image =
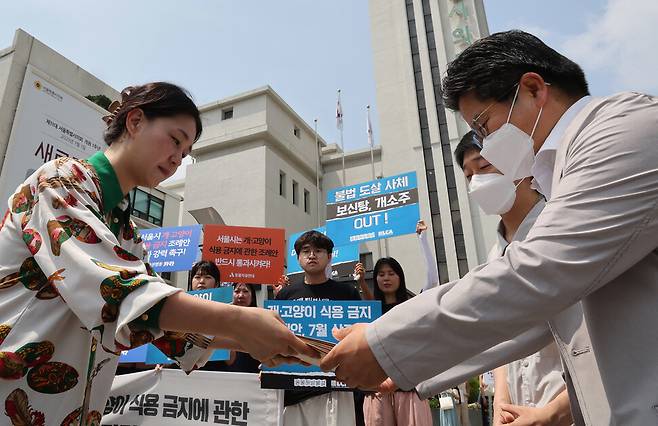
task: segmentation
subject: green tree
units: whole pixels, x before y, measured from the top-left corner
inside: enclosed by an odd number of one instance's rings
[[[93,102],[101,107],[106,110],[107,110],[112,101],[106,96],[102,94],[98,94],[100,95],[90,95],[86,96],[87,99]]]

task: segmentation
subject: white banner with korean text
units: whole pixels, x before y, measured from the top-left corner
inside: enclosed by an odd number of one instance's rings
[[[196,371],[188,375],[179,370],[164,369],[160,371],[153,370],[116,377],[106,404],[101,426],[126,425],[223,425],[248,426],[282,426],[283,402],[283,392],[278,390],[261,389],[258,374]]]
[[[108,113],[103,109],[35,67],[28,65],[24,79],[7,150],[0,172],[0,201],[3,205],[3,212],[6,207],[7,200],[24,180],[45,163],[60,157],[72,157],[84,160],[107,146],[103,141],[103,132],[106,126],[101,117]]]

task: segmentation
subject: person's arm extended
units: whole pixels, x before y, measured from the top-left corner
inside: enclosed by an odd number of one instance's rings
[[[367,284],[365,278],[365,269],[362,263],[357,263],[355,267],[354,274],[356,280],[360,288],[362,296],[362,300],[374,300],[374,296]],[[376,277],[372,278],[376,281]]]
[[[263,361],[269,360],[278,355],[291,356],[298,354],[304,354],[313,357],[318,356],[313,350],[296,337],[285,325],[276,312],[259,308],[241,307],[204,300],[184,293],[180,292],[168,297],[161,311],[159,321],[160,328],[168,331],[198,333],[212,336],[216,336],[216,344],[210,345],[230,349],[241,349],[251,354],[253,358]]]
[[[658,231],[658,153],[656,146],[658,103],[648,96],[629,105],[631,117],[606,112],[570,142],[564,164],[553,187],[552,196],[523,242],[511,242],[503,256],[471,270],[450,291],[443,293],[434,288],[410,299],[368,325],[355,325],[338,333],[342,339],[322,361],[323,370],[335,370],[338,377],[347,378],[347,385],[373,388],[389,377],[403,389],[408,389],[495,345],[546,321],[625,274],[655,250]]]
[[[439,281],[438,267],[435,259],[432,255],[432,252],[427,231],[427,226],[421,219],[417,224],[416,230],[418,237],[421,251],[426,268],[426,281],[421,291],[422,292],[430,289],[438,285]]]
[[[507,365],[504,365],[495,369],[493,372],[494,376],[494,394],[495,396],[493,406],[493,424],[497,426],[497,425],[501,424],[501,404],[511,404],[511,400],[510,395],[508,381],[507,382],[508,370]]]
[[[545,324],[541,324],[511,339],[494,346],[467,360],[462,362],[435,376],[417,385],[416,390],[421,398],[428,398],[448,388],[453,387],[473,377],[534,353],[538,351],[554,341],[549,327]],[[441,285],[440,291],[445,292],[450,290],[457,282]]]

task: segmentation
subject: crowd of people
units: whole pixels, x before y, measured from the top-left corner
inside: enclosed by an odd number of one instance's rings
[[[333,331],[339,342],[319,364],[355,391],[285,391],[284,425],[432,425],[432,416],[427,399],[439,395],[442,425],[469,425],[467,380],[481,375],[480,404],[490,407],[485,423],[497,425],[647,425],[656,423],[654,379],[658,374],[653,349],[658,337],[653,327],[658,278],[658,99],[635,92],[592,98],[582,68],[529,33],[512,30],[483,38],[462,52],[448,67],[442,90],[445,106],[458,112],[471,128],[453,152],[467,182],[470,197],[486,214],[500,216],[496,242],[487,262],[456,281],[440,286],[424,222],[418,222],[417,232],[428,277],[419,294],[411,297],[402,265],[395,258],[383,257],[374,263],[372,289],[367,285],[364,264],[356,265],[354,282],[336,282],[326,273],[334,250],[331,238],[317,231],[304,232],[293,245],[305,279],[289,285],[284,278],[274,290],[276,300],[381,300],[383,316],[374,322]],[[43,414],[47,425],[82,419],[100,420],[121,351],[152,342],[188,373],[201,365],[212,371],[259,372],[259,365],[275,366],[319,355],[294,335],[275,312],[257,307],[256,288],[251,284],[233,284],[233,304],[220,304],[196,298],[166,284],[148,265],[139,235],[130,217],[126,195],[137,186],[154,187],[173,174],[203,130],[198,110],[185,90],[166,82],[126,88],[106,119],[106,149],[85,160],[61,158],[45,164],[24,182],[10,199],[0,230],[0,396],[6,403],[8,417],[19,400]],[[198,262],[190,273],[190,290],[215,288],[220,282],[220,272],[212,262]],[[206,362],[212,349],[230,349],[229,360]]]

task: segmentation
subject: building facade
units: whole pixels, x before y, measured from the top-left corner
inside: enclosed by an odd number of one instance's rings
[[[415,170],[419,179],[419,195],[421,199],[421,216],[431,227],[441,283],[460,278],[472,268],[486,260],[488,250],[495,240],[495,218],[484,216],[477,206],[470,202],[461,168],[453,162],[453,149],[469,128],[457,115],[444,108],[441,96],[441,77],[452,59],[475,40],[488,33],[482,0],[370,0],[369,6],[377,103],[380,127],[379,138],[382,148],[382,169],[384,176]],[[389,254],[401,261],[403,266],[417,264],[417,251],[410,250],[412,237],[400,237],[389,242]],[[417,289],[416,281],[422,277],[415,275],[411,287]]]

